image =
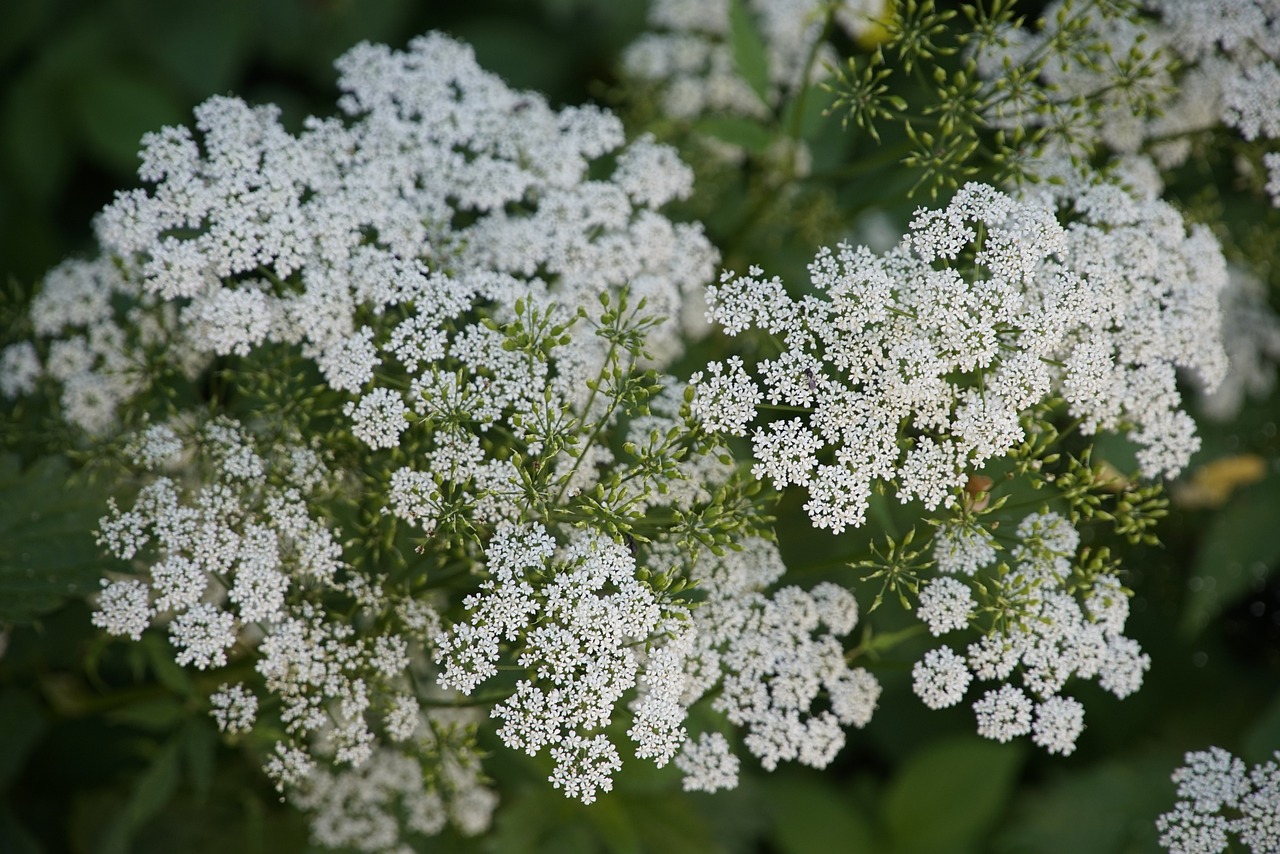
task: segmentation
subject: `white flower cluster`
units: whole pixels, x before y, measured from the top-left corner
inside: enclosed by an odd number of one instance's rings
[[[1149,118],[1173,91],[1173,66],[1162,39],[1153,42],[1150,23],[1137,12],[1137,4],[1075,4],[1068,0],[1054,0],[1043,12],[1036,27],[1009,26],[992,43],[984,43],[974,55],[980,76],[989,85],[987,119],[999,127],[1045,126],[1050,132],[1050,150],[1064,149],[1077,154],[1091,152],[1095,145],[1104,144],[1119,152],[1135,152],[1150,134]]]
[[[334,533],[319,511],[337,480],[313,449],[274,443],[267,454],[244,428],[224,417],[196,426],[180,422],[148,428],[127,444],[134,463],[148,478],[129,510],[116,508],[100,522],[100,543],[115,557],[146,567],[139,575],[106,582],[92,621],[112,633],[138,639],[149,625],[167,625],[177,664],[203,669],[219,669],[254,650],[257,687],[239,683],[224,686],[210,696],[211,713],[224,733],[251,733],[262,716],[259,692],[271,697],[271,729],[284,732],[264,768],[279,786],[304,805],[329,804],[313,816],[316,839],[330,843],[335,804],[352,805],[336,795],[321,795],[343,780],[363,781],[366,805],[386,801],[384,788],[400,780],[421,798],[421,770],[413,777],[421,747],[410,738],[421,722],[411,678],[410,638],[417,641],[438,622],[425,602],[394,597],[350,571]],[[381,629],[356,631],[348,616],[325,609],[344,600]],[[380,835],[359,850],[380,851],[394,847]],[[409,824],[414,831],[437,832],[444,823],[443,812],[439,824]],[[163,473],[186,460],[185,478]],[[470,794],[467,802],[493,798]],[[479,761],[460,753],[462,763]]]
[[[660,606],[653,592],[636,578],[636,560],[627,547],[597,535],[585,534],[558,553],[555,541],[540,525],[523,528],[504,522],[488,545],[486,570],[489,577],[481,586],[482,592],[466,599],[471,617],[437,638],[435,657],[441,667],[440,686],[470,694],[478,684],[497,674],[501,642],[519,648],[518,663],[534,677],[520,680],[513,695],[495,707],[493,715],[505,721],[498,734],[508,746],[535,755],[550,746],[556,765],[551,779],[557,788],[590,804],[598,791],[612,789],[612,774],[621,764],[615,747],[604,735],[594,735],[614,719],[614,707],[626,692],[634,688],[643,670],[635,648],[675,628],[674,621],[688,614],[677,606]],[[633,729],[640,755],[652,755],[661,766],[672,752],[663,742],[684,740],[679,718],[673,719],[671,731]],[[651,680],[661,658],[652,656],[643,675]],[[550,581],[535,588],[531,578],[547,577]]]
[[[154,187],[121,193],[96,221],[102,260],[64,265],[49,276],[31,311],[36,334],[50,345],[17,344],[3,353],[5,396],[27,393],[43,374],[60,384],[67,418],[100,433],[112,422],[116,407],[150,381],[144,350],[171,346],[196,366],[213,354],[246,356],[269,344],[295,345],[316,364],[330,388],[356,396],[345,409],[359,438],[375,448],[394,446],[405,426],[402,393],[413,378],[429,386],[432,365],[447,357],[505,380],[502,388],[486,388],[498,411],[533,395],[543,377],[504,373],[522,360],[502,354],[498,333],[454,319],[480,304],[508,313],[518,295],[561,307],[570,318],[579,305],[600,311],[596,296],[626,287],[661,322],[647,334],[647,351],[662,363],[678,356],[686,333],[701,329],[702,319],[684,313],[685,297],[711,278],[717,256],[698,226],[674,224],[654,209],[691,190],[692,175],[670,149],[645,138],[625,146],[621,122],[592,106],[554,110],[538,94],[513,90],[477,66],[470,48],[439,34],[416,39],[404,54],[366,43],[338,60],[346,121],[310,119],[297,137],[284,130],[274,105],[253,107],[234,97],[215,97],[196,109],[197,134],[178,126],[144,137],[140,176]],[[557,391],[581,398],[604,353],[599,339],[574,335],[561,362]],[[181,337],[166,337],[163,324],[134,315],[157,302]],[[112,302],[118,293],[138,303],[127,325],[113,321]],[[607,156],[615,160],[612,175],[596,179],[589,170]],[[371,387],[374,379],[404,369],[395,387]]]
[[[32,393],[43,378],[58,388],[58,401],[65,420],[91,434],[104,434],[115,424],[119,410],[149,385],[158,361],[176,360],[171,367],[191,376],[208,361],[190,346],[187,333],[177,323],[177,310],[141,293],[133,266],[104,257],[89,261],[68,260],[50,272],[30,305],[30,320],[36,337],[49,340],[42,354],[33,341],[17,342],[0,351],[0,396],[14,398]]]
[[[1271,198],[1273,206],[1280,207],[1280,152],[1269,152],[1263,155],[1263,164],[1267,173],[1267,181],[1264,188]]]
[[[243,625],[276,623],[284,617],[290,588],[300,582],[332,586],[342,563],[340,547],[329,528],[314,517],[307,501],[325,487],[328,474],[314,450],[299,447],[268,460],[258,454],[252,438],[230,419],[214,419],[199,429],[189,449],[204,458],[211,480],[193,492],[169,475],[156,474],[139,492],[131,510],[117,508],[100,522],[99,543],[121,560],[149,557],[148,585],[132,578],[106,583],[94,622],[109,631],[137,638],[153,616],[166,616],[179,663],[203,669],[222,666]],[[179,435],[170,426],[149,429],[134,445],[138,468],[156,473],[174,454],[156,455],[157,441],[169,446]]]
[[[296,137],[282,129],[276,109],[218,97],[197,109],[197,133],[173,127],[145,139],[141,174],[153,187],[121,194],[97,221],[99,240],[131,299],[160,306],[200,360],[223,356],[227,384],[307,359],[324,381],[308,389],[324,406],[267,408],[244,420],[179,418],[137,432],[123,446],[144,480],[136,501],[101,521],[101,543],[138,572],[106,584],[93,620],[105,630],[136,638],[151,625],[167,626],[179,664],[209,670],[252,659],[255,678],[220,688],[209,700],[219,728],[238,737],[272,736],[264,769],[282,790],[311,813],[317,843],[391,851],[402,844],[390,817],[407,816],[399,831],[432,834],[448,819],[468,833],[482,828],[492,807],[464,738],[452,753],[428,745],[420,683],[468,694],[512,663],[525,674],[493,711],[508,746],[553,758],[552,785],[588,803],[610,788],[622,758],[607,729],[628,714],[635,755],[663,765],[681,754],[689,705],[705,697],[745,731],[745,745],[769,768],[786,759],[824,767],[844,742],[843,726],[867,723],[880,688],[867,671],[846,667],[842,640],[858,619],[852,595],[831,584],[764,593],[784,572],[774,547],[745,537],[759,533],[754,487],[714,443],[695,436],[671,381],[650,368],[670,362],[703,320],[681,323],[687,296],[709,280],[717,257],[698,227],[673,224],[654,209],[689,190],[691,175],[669,149],[645,138],[625,146],[618,119],[592,107],[553,110],[537,94],[514,92],[478,68],[469,49],[442,36],[427,36],[402,54],[365,44],[339,60],[346,121],[310,120]],[[371,572],[362,553],[345,556],[329,520],[352,509],[389,527],[409,520],[425,560],[403,576]],[[449,586],[424,600],[420,584],[440,562],[481,567],[483,581],[448,620]],[[709,735],[690,779],[704,789],[733,784],[736,766]],[[60,342],[6,353],[15,392],[28,392]],[[326,419],[323,435],[332,472],[306,441]],[[676,595],[691,581],[707,592],[705,603]],[[748,379],[740,362],[731,363],[725,387]]]
[[[360,766],[345,768],[318,768],[292,793],[292,803],[315,816],[311,828],[313,842],[331,848],[364,852],[409,851],[404,837],[437,835],[450,823],[464,835],[476,835],[488,829],[498,796],[483,783],[478,756],[471,750],[459,747],[455,737],[462,724],[435,713],[420,718],[411,750],[379,748]],[[424,763],[423,756],[433,757]]]
[[[738,785],[740,762],[725,737],[719,733],[704,733],[696,740],[688,740],[674,762],[684,775],[683,787],[687,791],[701,791],[710,793],[725,789],[733,789]]]
[[[692,413],[708,430],[740,436],[745,435],[747,427],[757,416],[756,406],[761,402],[761,394],[746,372],[741,357],[733,356],[726,363],[710,362],[707,367],[710,376],[704,380],[703,372],[699,371],[691,375],[690,383],[698,388],[699,392],[692,402]]]
[[[1074,58],[1043,64],[1037,87],[1028,90],[1025,98],[999,99],[997,121],[1020,126],[1038,123],[1050,126],[1051,150],[1102,143],[1114,154],[1148,154],[1160,170],[1174,170],[1196,152],[1222,149],[1224,136],[1239,136],[1233,151],[1235,168],[1250,186],[1259,187],[1280,208],[1280,104],[1275,95],[1280,86],[1280,7],[1272,0],[1219,0],[1210,4],[1185,0],[1138,0],[1130,14],[1118,14],[1099,3],[1069,24],[1055,16],[1055,3],[1045,12],[1045,26],[1035,31],[1019,29],[1006,32],[1004,47],[978,55],[980,70],[997,92],[1008,75],[1003,63],[1037,63],[1066,27],[1084,27],[1073,37],[1091,46]],[[1267,276],[1267,264],[1252,271],[1235,271],[1222,295],[1225,337],[1232,364],[1220,391],[1205,395],[1205,411],[1213,418],[1228,418],[1239,411],[1245,392],[1267,394],[1273,381],[1278,319],[1257,287],[1246,282],[1255,272]],[[1246,256],[1251,252],[1247,238],[1240,240]],[[1079,111],[1094,111],[1090,120],[1085,120]],[[1036,169],[1057,158],[1039,159]],[[1051,166],[1043,170],[1046,177],[1057,170]]]
[[[1157,821],[1160,845],[1173,854],[1215,854],[1227,850],[1234,837],[1253,854],[1280,851],[1280,751],[1269,761],[1247,768],[1244,761],[1218,746],[1204,751],[1192,751],[1185,755],[1185,765],[1174,771],[1171,779],[1177,786],[1178,800],[1173,810],[1160,816]]]
[[[834,6],[813,0],[743,0],[742,6],[748,13],[763,45],[767,69],[768,87],[762,98],[744,76],[734,56],[730,0],[657,0],[649,5],[648,22],[651,29],[628,47],[623,57],[623,70],[633,78],[658,85],[664,114],[683,119],[728,114],[762,118],[803,84],[826,74],[825,67],[836,60],[835,50],[823,40],[826,14],[831,14],[845,32],[855,38],[875,27],[874,19],[886,11],[884,0],[843,0]]]
[[[1174,380],[1186,368],[1212,388],[1226,370],[1217,312],[1227,273],[1217,242],[1162,202],[1098,182],[1009,194],[970,183],[943,209],[919,210],[902,242],[882,255],[846,245],[822,250],[809,267],[814,292],[799,298],[755,267],[710,289],[707,317],[733,335],[755,329],[782,342],[782,353],[752,368],[734,355],[693,374],[684,401],[666,369],[707,326],[691,312],[718,259],[699,226],[675,224],[658,209],[690,193],[693,176],[671,149],[646,136],[627,144],[619,119],[595,107],[552,108],[539,94],[512,91],[450,37],[426,35],[403,52],[362,44],[339,60],[342,119],[309,119],[297,135],[284,130],[278,109],[219,96],[197,108],[195,129],[169,128],[144,138],[141,189],[120,194],[96,221],[102,258],[55,269],[31,308],[35,338],[0,352],[0,395],[54,390],[66,420],[95,435],[132,427],[112,448],[138,476],[136,496],[100,520],[99,544],[131,568],[104,581],[92,622],[118,637],[165,630],[179,665],[211,672],[210,713],[223,733],[265,748],[264,772],[310,816],[316,845],[397,853],[450,824],[466,835],[485,830],[497,801],[481,773],[474,721],[437,710],[443,704],[489,705],[505,746],[551,759],[551,785],[586,804],[612,789],[626,737],[636,758],[680,767],[689,791],[734,787],[741,768],[730,739],[769,771],[786,760],[822,769],[876,710],[882,687],[844,646],[860,619],[855,595],[835,583],[786,587],[779,549],[764,535],[757,480],[806,488],[812,523],[837,532],[864,524],[873,490],[886,488],[905,504],[964,509],[940,528],[932,552],[940,573],[920,587],[917,615],[935,639],[965,631],[979,640],[931,648],[913,668],[914,692],[932,709],[961,703],[975,681],[998,683],[974,704],[979,734],[1002,742],[1026,735],[1051,753],[1070,754],[1084,725],[1082,704],[1062,692],[1071,678],[1093,679],[1120,698],[1139,688],[1150,661],[1124,632],[1128,594],[1111,573],[1078,578],[1079,533],[1048,510],[1023,518],[1003,563],[991,525],[964,503],[971,476],[1026,441],[1025,421],[1064,403],[1084,433],[1127,431],[1147,476],[1174,476],[1199,444]],[[659,1],[626,63],[632,75],[659,83],[670,114],[770,116],[833,51],[822,39],[834,19],[856,34],[884,9],[880,0]],[[158,382],[197,377],[216,358],[207,416],[131,406]],[[769,91],[755,92],[734,52],[744,11],[765,44]],[[721,434],[751,439],[754,481],[725,452]],[[722,716],[721,731],[689,732],[690,708],[700,701]],[[1272,133],[1269,117],[1236,103],[1241,132]]]
[[[1203,5],[1183,0],[1150,0],[1149,7],[1159,18],[1147,39],[1180,63],[1184,69],[1170,103],[1161,103],[1161,114],[1145,135],[1150,138],[1172,137],[1172,142],[1155,146],[1155,153],[1164,165],[1176,165],[1186,159],[1191,147],[1181,137],[1210,126],[1217,121],[1237,130],[1245,140],[1280,140],[1280,107],[1274,95],[1280,85],[1280,8],[1271,0],[1231,0]]]
[[[1182,411],[1174,368],[1192,369],[1211,386],[1220,380],[1227,364],[1218,330],[1218,297],[1227,273],[1218,244],[1205,228],[1187,231],[1176,211],[1163,202],[1133,198],[1111,184],[1084,187],[1074,201],[1074,220],[1061,225],[1047,201],[1011,197],[985,185],[968,184],[943,209],[919,211],[902,243],[882,256],[845,245],[821,251],[809,268],[816,295],[793,300],[778,280],[762,281],[759,270],[742,277],[726,272],[709,294],[709,316],[732,334],[751,326],[783,338],[783,355],[761,363],[762,395],[774,404],[807,410],[808,416],[757,427],[753,435],[756,471],[782,488],[792,483],[808,486],[807,510],[815,525],[837,531],[862,525],[874,482],[891,483],[902,503],[917,499],[929,510],[954,504],[970,473],[1024,441],[1020,416],[1053,396],[1062,396],[1085,433],[1123,428],[1140,447],[1139,463],[1147,476],[1174,475],[1199,445],[1191,418]],[[710,430],[742,432],[755,396],[742,377],[716,372],[713,382],[696,378],[694,407]]]
[[[979,71],[1001,96],[992,98],[992,120],[1003,126],[1043,124],[1055,130],[1055,139],[1071,148],[1101,143],[1120,155],[1148,150],[1164,169],[1174,168],[1187,160],[1197,134],[1222,126],[1233,128],[1245,141],[1280,141],[1280,107],[1274,95],[1280,85],[1280,9],[1273,0],[1138,0],[1133,10],[1101,3],[1087,10],[1082,23],[1077,8],[1061,18],[1069,3],[1053,2],[1043,15],[1044,26],[1034,30],[1014,28],[1004,33],[1001,44],[978,53]],[[1007,63],[1034,69],[1040,88],[1019,90],[1017,97],[1009,96]],[[1046,59],[1068,27],[1073,30],[1067,42],[1088,46],[1077,53]],[[1261,165],[1279,186],[1280,161],[1274,153],[1265,155]],[[1280,193],[1270,190],[1274,202],[1280,206]]]
[[[1012,568],[1002,566],[993,578],[977,577],[1007,608],[962,655],[945,646],[930,650],[913,668],[913,690],[929,708],[946,708],[962,701],[973,679],[1004,682],[974,703],[979,735],[1002,742],[1026,735],[1051,753],[1070,754],[1083,727],[1083,706],[1075,699],[1058,694],[1071,678],[1096,679],[1100,686],[1122,699],[1138,689],[1151,662],[1135,641],[1122,635],[1129,611],[1128,596],[1114,575],[1102,574],[1075,596],[1067,591],[1080,536],[1067,520],[1052,512],[1028,515],[1017,528]],[[962,575],[945,575],[927,582],[920,596],[919,617],[936,637],[980,623],[971,577],[995,560],[995,551],[984,552],[973,561],[949,562],[944,558],[968,528],[950,528],[934,542],[939,568]],[[1007,681],[1020,672],[1021,688]]]
[[[211,713],[221,731],[234,734],[244,733],[251,730],[257,717],[258,707],[258,697],[241,683],[226,685],[210,696]]]
[[[784,759],[824,768],[844,743],[843,725],[865,726],[873,712],[881,689],[869,672],[847,668],[840,639],[856,625],[857,604],[846,590],[826,583],[808,592],[789,586],[768,597],[761,591],[781,577],[784,569],[773,545],[762,540],[749,541],[697,571],[709,598],[691,610],[677,603],[660,601],[637,577],[637,559],[626,546],[588,533],[561,548],[541,526],[520,527],[504,522],[489,544],[483,592],[467,599],[471,617],[436,638],[441,687],[469,693],[495,674],[503,645],[520,650],[516,661],[529,674],[492,713],[504,722],[498,733],[507,746],[535,755],[548,747],[555,763],[550,782],[587,804],[612,787],[612,774],[622,766],[617,747],[604,732],[623,696],[635,690],[630,730],[636,755],[663,766],[681,751],[677,763],[688,775],[685,787],[710,791],[737,785],[737,760],[729,756],[723,735],[705,734],[696,742],[688,741],[684,723],[689,706],[708,694],[716,695],[713,706],[746,731],[745,745],[770,771]],[[810,708],[825,691],[831,708],[814,714]],[[655,558],[674,549],[655,546]]]
[[[786,570],[774,544],[754,538],[712,563],[701,585],[708,596],[693,613],[697,630],[689,656],[689,680],[685,695],[686,704],[708,695],[715,696],[712,706],[724,713],[730,722],[745,729],[744,745],[770,771],[781,761],[797,761],[815,768],[826,767],[845,743],[844,726],[865,727],[875,711],[881,691],[880,683],[865,668],[849,668],[840,639],[854,630],[858,620],[858,605],[849,590],[825,582],[808,591],[788,585],[767,596],[763,591],[781,579]],[[682,766],[689,777],[686,788],[708,790],[724,787],[731,771],[722,760],[711,761],[719,752],[714,736],[687,745]]]

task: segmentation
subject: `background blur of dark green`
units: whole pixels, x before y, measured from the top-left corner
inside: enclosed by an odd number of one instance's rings
[[[1272,465],[1265,481],[1236,491],[1220,509],[1178,509],[1161,531],[1167,547],[1129,552],[1130,586],[1139,589],[1129,630],[1155,661],[1143,690],[1123,703],[1090,685],[1078,690],[1088,725],[1075,756],[1054,759],[1024,743],[1002,746],[976,738],[968,706],[930,713],[910,693],[907,675],[915,649],[899,649],[876,668],[886,688],[879,714],[824,774],[788,766],[770,776],[748,768],[739,791],[717,796],[679,794],[677,775],[633,761],[619,778],[617,791],[590,808],[568,802],[545,783],[545,768],[499,747],[488,764],[503,797],[493,835],[474,842],[447,835],[432,845],[440,850],[538,851],[1015,852],[1121,852],[1154,850],[1154,818],[1174,802],[1168,776],[1185,751],[1220,744],[1257,763],[1280,744],[1280,598],[1273,571],[1280,559],[1280,479],[1275,472],[1277,404],[1274,397],[1230,425],[1206,427],[1206,449],[1197,461],[1241,453],[1261,453]],[[473,43],[482,64],[518,87],[541,90],[556,104],[585,101],[611,84],[618,51],[641,30],[645,8],[639,0],[482,0],[428,3],[405,0],[0,0],[0,275],[26,295],[43,272],[68,254],[92,252],[89,220],[116,190],[135,185],[137,138],[162,125],[189,121],[192,106],[216,93],[281,104],[292,127],[308,114],[333,114],[333,58],[363,38],[402,47],[416,33],[440,28]],[[0,852],[151,852],[292,851],[305,849],[305,827],[264,784],[250,760],[220,742],[201,709],[199,676],[176,669],[161,636],[136,644],[105,641],[90,625],[87,604],[34,599],[24,612],[17,607],[16,567],[53,566],[89,591],[99,573],[90,533],[105,501],[103,487],[77,481],[70,495],[65,464],[0,457],[0,620],[10,620],[9,648],[0,662]],[[790,496],[782,508],[781,543],[802,584],[837,575],[813,568],[857,543],[810,532]]]

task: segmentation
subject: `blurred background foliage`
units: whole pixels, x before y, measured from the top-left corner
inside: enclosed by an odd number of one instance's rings
[[[1087,728],[1075,755],[1051,758],[1025,744],[999,745],[975,737],[968,705],[931,713],[910,693],[909,666],[921,649],[906,643],[872,663],[885,686],[880,712],[824,774],[788,765],[772,775],[748,769],[739,790],[714,796],[682,794],[676,772],[629,762],[615,792],[589,808],[566,800],[545,783],[546,768],[495,743],[489,766],[504,799],[491,834],[471,841],[445,834],[425,847],[444,850],[592,852],[1126,852],[1155,850],[1154,818],[1174,802],[1170,773],[1185,751],[1219,744],[1256,763],[1280,744],[1280,475],[1277,471],[1279,406],[1274,394],[1226,425],[1204,422],[1205,445],[1161,531],[1165,546],[1124,550],[1129,586],[1137,590],[1129,630],[1154,660],[1143,690],[1123,702],[1086,685]],[[188,121],[193,106],[213,94],[234,92],[253,102],[276,102],[294,128],[307,115],[333,113],[333,59],[362,38],[402,47],[414,34],[440,28],[473,44],[481,62],[517,87],[541,90],[556,104],[601,99],[616,105],[616,57],[644,26],[644,3],[610,0],[474,0],[465,4],[382,0],[3,0],[0,4],[0,269],[9,309],[24,301],[44,271],[69,254],[91,252],[90,218],[119,189],[134,186],[138,137],[165,124]],[[106,487],[61,457],[38,459],[0,454],[0,617],[6,649],[0,660],[0,852],[282,852],[307,850],[305,826],[261,778],[254,758],[221,739],[204,712],[202,675],[175,667],[159,634],[135,643],[107,640],[91,627],[86,601],[103,569],[90,534],[105,505]],[[687,214],[703,217],[731,267],[756,263],[792,282],[821,241],[873,237],[877,216],[897,230],[916,203],[906,193],[914,179],[901,170],[858,168],[864,156],[815,100],[802,120],[814,156],[811,178],[785,195],[736,166],[709,170]],[[833,537],[810,530],[794,495],[778,508],[783,551],[802,584],[848,576],[841,559],[866,544],[869,530]],[[902,527],[907,517],[886,504],[869,529]],[[1124,470],[1128,449],[1114,442],[1096,452]],[[643,103],[622,103],[634,128],[653,118]],[[696,349],[693,360],[724,354],[726,342],[713,339]],[[723,126],[711,131],[746,138],[760,131]]]

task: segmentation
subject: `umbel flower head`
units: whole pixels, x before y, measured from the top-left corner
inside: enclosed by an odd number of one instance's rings
[[[1185,754],[1185,764],[1172,773],[1178,798],[1173,810],[1160,816],[1156,823],[1160,845],[1173,854],[1214,854],[1227,850],[1235,839],[1252,853],[1280,850],[1280,751],[1274,752],[1269,760],[1250,767],[1241,759],[1219,746],[1202,751],[1191,751]]]
[[[626,144],[618,119],[595,107],[552,108],[537,94],[514,91],[477,66],[469,47],[429,34],[403,52],[362,44],[339,60],[342,119],[309,119],[296,136],[281,127],[278,109],[218,96],[196,110],[196,130],[169,128],[144,138],[141,175],[150,187],[120,194],[96,221],[102,257],[60,266],[32,307],[37,338],[4,352],[4,364],[18,367],[4,394],[53,393],[65,418],[102,442],[132,480],[100,524],[99,543],[129,568],[105,580],[94,624],[134,640],[153,626],[167,630],[178,664],[228,676],[209,699],[219,729],[256,749],[276,786],[310,814],[317,843],[382,852],[451,824],[466,834],[483,830],[496,801],[481,774],[474,708],[490,706],[509,747],[552,757],[552,785],[588,803],[609,788],[622,758],[612,724],[623,719],[635,756],[663,765],[677,756],[694,789],[733,785],[737,766],[715,753],[725,735],[703,732],[695,746],[684,724],[689,706],[705,696],[746,733],[745,745],[768,769],[787,759],[824,767],[843,743],[842,725],[865,725],[880,695],[875,678],[844,663],[842,640],[856,625],[856,601],[834,585],[766,592],[783,574],[755,497],[760,488],[691,423],[670,378],[659,373],[706,324],[686,308],[711,277],[717,255],[698,226],[673,223],[656,209],[690,190],[691,175],[670,149],[643,138]],[[683,592],[701,584],[704,602]]]
[[[909,548],[915,531],[853,567],[883,585],[872,609],[892,590],[936,638],[955,632],[978,633],[966,648],[943,645],[928,650],[912,669],[914,693],[936,710],[962,702],[975,680],[1000,682],[974,703],[979,734],[1002,742],[1026,735],[1050,753],[1070,755],[1084,726],[1084,705],[1061,692],[1072,679],[1091,680],[1121,699],[1138,690],[1151,661],[1124,632],[1129,598],[1105,552],[1081,547],[1077,524],[1092,516],[1092,505],[1060,493],[1071,518],[1044,508],[1021,518],[1004,515],[987,492],[993,482],[983,469],[1043,487],[1058,477],[1042,467],[1060,460],[1052,420],[1065,415],[1082,434],[1121,430],[1136,447],[1141,473],[1153,478],[1177,474],[1198,446],[1193,420],[1182,410],[1175,371],[1190,370],[1210,387],[1221,380],[1226,364],[1218,318],[1219,293],[1228,279],[1221,251],[1208,230],[1187,227],[1171,206],[1099,180],[1014,196],[981,184],[966,184],[942,210],[919,209],[901,243],[881,255],[847,245],[821,250],[809,268],[812,288],[798,299],[756,267],[743,276],[727,272],[709,295],[709,316],[732,335],[757,330],[782,346],[752,374],[736,355],[691,377],[691,412],[709,432],[752,437],[755,477],[808,490],[806,510],[814,526],[838,532],[864,524],[873,493],[888,493],[904,504],[917,502],[936,529],[931,551]],[[1101,477],[1086,461],[1072,459],[1062,481],[1089,489]],[[1150,501],[1154,486],[1124,499],[1131,508]],[[1129,519],[1115,529],[1132,537],[1142,524]],[[783,409],[782,417],[759,424],[761,410]]]
[[[2,356],[15,375],[2,390],[10,396],[30,390],[42,374],[59,385],[68,419],[97,433],[109,428],[119,405],[149,387],[144,365],[165,349],[190,373],[214,355],[245,355],[265,343],[297,344],[333,389],[358,394],[392,356],[412,373],[442,353],[439,323],[481,299],[509,306],[526,291],[535,298],[554,292],[556,304],[596,306],[596,295],[626,286],[665,322],[649,332],[647,350],[660,363],[679,355],[682,333],[699,328],[703,321],[683,309],[684,297],[710,278],[717,256],[698,226],[673,224],[654,209],[690,191],[692,176],[670,149],[642,139],[625,147],[620,121],[593,106],[553,109],[536,93],[516,92],[477,66],[470,48],[439,34],[417,39],[404,54],[374,45],[357,46],[339,61],[342,119],[309,119],[297,137],[284,130],[275,105],[252,106],[235,97],[215,97],[196,109],[196,129],[174,127],[144,136],[139,175],[154,186],[122,193],[96,220],[102,259],[69,262],[49,276],[32,310],[37,334],[54,339],[42,363],[29,346],[16,345]],[[384,395],[361,407],[366,435],[376,442],[390,441],[375,425],[396,408]],[[605,154],[617,158],[611,177],[593,180],[587,170]],[[131,297],[128,317],[120,317],[112,292]],[[388,311],[406,315],[399,330],[384,322]],[[471,345],[483,352],[483,333]]]
[[[984,184],[968,184],[941,210],[920,209],[901,243],[882,255],[847,245],[821,250],[810,266],[812,294],[793,299],[780,280],[753,268],[745,276],[726,272],[709,294],[709,317],[733,336],[752,328],[780,338],[783,352],[761,363],[758,379],[747,375],[740,361],[710,365],[710,376],[695,375],[693,408],[709,430],[743,434],[763,401],[805,414],[754,428],[755,476],[808,487],[807,511],[816,526],[837,531],[862,524],[874,484],[888,484],[903,503],[918,499],[928,510],[956,504],[971,473],[1024,441],[1023,415],[1060,396],[1084,433],[1120,429],[1139,446],[1139,465],[1148,477],[1176,475],[1199,445],[1191,418],[1182,410],[1175,369],[1194,370],[1209,387],[1219,382],[1227,366],[1219,329],[1218,295],[1228,277],[1218,242],[1202,227],[1186,228],[1176,210],[1160,200],[1132,196],[1117,186],[1101,182],[1063,190],[1062,198],[1008,195]]]
[[[183,126],[144,137],[140,176],[155,188],[121,193],[96,221],[102,250],[137,268],[136,278],[145,293],[182,302],[183,324],[205,353],[242,355],[267,341],[298,344],[333,388],[354,393],[364,388],[390,355],[414,372],[438,353],[442,343],[433,328],[474,301],[552,290],[562,305],[594,305],[597,294],[627,285],[660,316],[677,318],[650,336],[649,348],[665,361],[677,352],[683,296],[708,278],[717,257],[696,226],[676,226],[653,209],[690,191],[692,176],[669,149],[641,140],[626,147],[618,119],[593,107],[553,109],[538,94],[514,91],[478,67],[469,48],[439,34],[416,39],[404,54],[366,43],[338,61],[346,119],[309,119],[298,137],[284,131],[275,106],[251,106],[234,97],[213,98],[195,111],[199,137]],[[368,319],[412,306],[400,329],[374,329]],[[612,152],[618,161],[610,179],[588,178],[590,164]]]

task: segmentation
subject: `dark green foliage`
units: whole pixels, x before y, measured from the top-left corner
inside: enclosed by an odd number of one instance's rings
[[[94,542],[94,530],[106,507],[108,491],[103,484],[90,481],[84,473],[75,471],[64,457],[44,457],[23,468],[16,454],[0,455],[0,623],[24,624],[59,607],[69,597],[79,598],[96,591],[107,563]]]

